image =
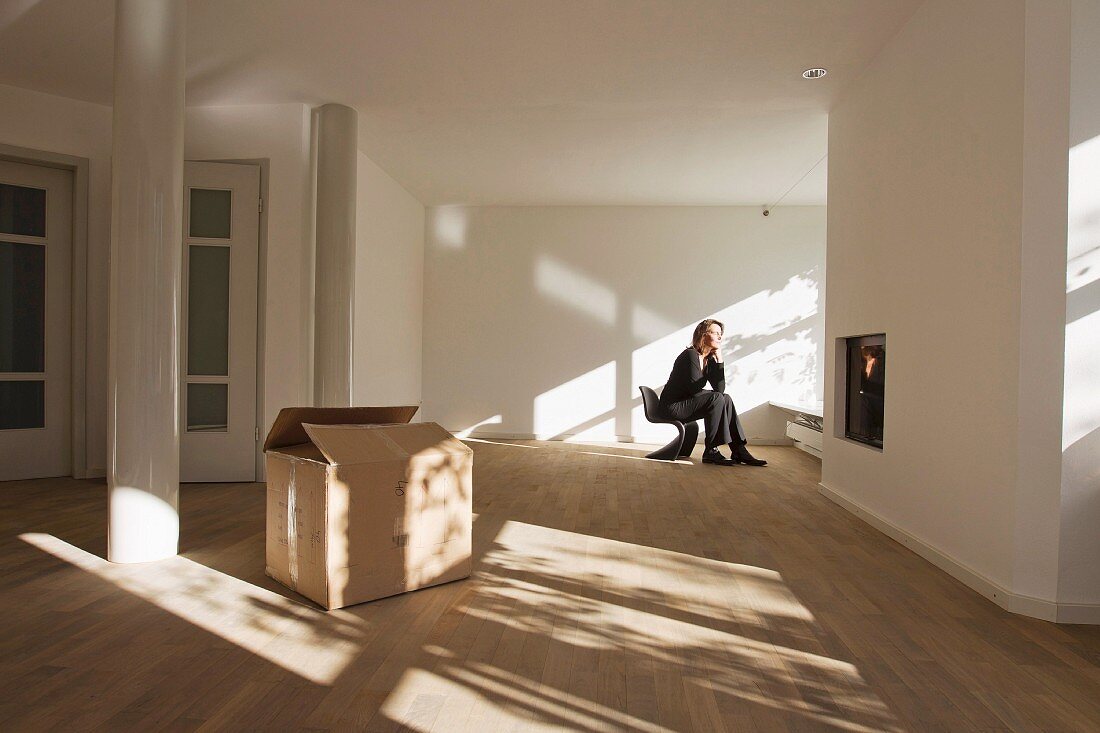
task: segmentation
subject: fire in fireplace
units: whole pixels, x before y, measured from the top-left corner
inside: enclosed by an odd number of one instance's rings
[[[880,448],[883,448],[885,379],[886,375],[886,340],[885,333],[847,338],[847,383],[845,437]]]

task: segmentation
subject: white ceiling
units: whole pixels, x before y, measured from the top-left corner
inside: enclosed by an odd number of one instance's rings
[[[919,0],[188,0],[188,105],[288,102],[349,104],[359,110],[360,148],[425,204],[771,204],[825,156],[828,107],[917,8]],[[0,82],[110,105],[112,89],[113,0],[0,0]],[[788,193],[784,203],[825,203],[825,162]],[[799,73],[811,65],[830,69],[824,80],[806,81]]]

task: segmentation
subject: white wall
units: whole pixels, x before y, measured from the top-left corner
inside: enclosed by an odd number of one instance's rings
[[[86,446],[89,475],[105,476],[107,421],[107,382],[108,360],[107,343],[108,315],[107,308],[108,257],[110,246],[112,108],[0,85],[0,143],[47,152],[87,158],[89,162],[87,283],[88,287],[87,320],[88,331],[86,384],[87,388]],[[81,277],[84,273],[74,273],[74,277]]]
[[[672,428],[649,425],[641,414],[638,385],[663,386],[676,355],[687,345],[696,322],[715,316],[726,323],[727,389],[742,413],[749,439],[782,441],[786,420],[767,400],[813,400],[821,396],[825,207],[781,207],[766,218],[754,207],[439,207],[428,209],[424,311],[424,417],[452,430],[501,435],[601,439],[630,438],[651,442],[668,441]]]
[[[1100,420],[1100,86],[1095,82],[1100,73],[1100,4],[1092,0],[1075,0],[1072,7],[1071,128],[1068,254],[1066,277],[1066,351],[1062,470],[1062,521],[1059,598],[1068,603],[1100,603]]]
[[[880,452],[833,435],[844,400],[827,401],[822,483],[827,491],[861,508],[945,561],[958,575],[1021,597],[1052,601],[1056,596],[1060,465],[1058,451],[1061,398],[1060,268],[1064,233],[1064,152],[1068,123],[1068,6],[1062,3],[928,0],[830,113],[826,383],[833,387],[835,338],[885,331],[888,350],[884,449]]]
[[[261,309],[263,369],[261,376],[263,393],[261,435],[266,433],[281,407],[312,404],[310,375],[312,292],[312,188],[310,168],[310,108],[297,104],[188,108],[185,129],[185,157],[190,160],[268,160],[267,217],[266,265],[261,264]]]
[[[425,207],[361,152],[358,157],[355,300],[353,348],[353,403],[357,405],[420,404],[421,384]]]

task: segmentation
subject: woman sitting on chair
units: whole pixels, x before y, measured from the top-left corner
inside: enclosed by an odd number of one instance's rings
[[[722,323],[713,319],[705,319],[696,326],[692,339],[692,345],[684,350],[676,359],[669,377],[660,397],[660,406],[665,414],[683,423],[703,419],[705,430],[705,448],[701,462],[722,465],[735,465],[739,463],[755,466],[766,466],[766,461],[754,458],[746,448],[746,438],[731,397],[725,394],[725,380],[721,349],[724,327]],[[717,450],[720,444],[728,444],[733,458],[726,458]],[[708,381],[713,391],[703,389]]]

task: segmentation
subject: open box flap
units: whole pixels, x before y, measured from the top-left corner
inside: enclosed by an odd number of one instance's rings
[[[306,423],[303,427],[312,442],[332,465],[347,465],[405,458],[411,456],[438,455],[468,455],[471,450],[434,422],[409,425],[318,425]]]
[[[406,454],[411,456],[420,455],[445,454],[452,455],[465,455],[472,454],[472,450],[436,423],[423,423],[418,425],[402,426],[392,426],[396,429],[386,430],[387,436]]]
[[[291,407],[282,409],[273,424],[264,443],[264,451],[311,442],[303,426],[303,422],[318,425],[347,424],[383,424],[408,423],[417,411],[418,405],[405,406],[328,408],[306,407]]]

